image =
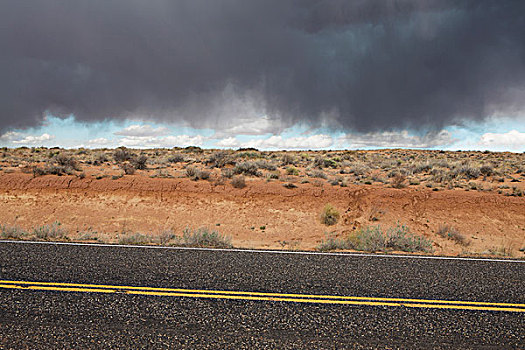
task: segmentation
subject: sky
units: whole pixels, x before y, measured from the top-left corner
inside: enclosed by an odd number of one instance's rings
[[[525,151],[525,1],[371,0],[221,0],[111,0],[35,0],[31,2],[4,0],[0,15],[0,146],[57,146],[70,148],[129,147],[137,148],[198,146],[207,148],[324,149],[416,148],[458,150]]]

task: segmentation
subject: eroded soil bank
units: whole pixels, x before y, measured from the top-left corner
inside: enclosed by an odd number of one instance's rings
[[[221,185],[206,181],[192,181],[186,178],[162,179],[138,175],[128,176],[114,180],[109,178],[95,179],[51,175],[34,178],[28,174],[17,173],[0,175],[0,219],[2,223],[27,228],[58,221],[69,230],[72,238],[87,230],[97,231],[103,241],[117,242],[121,233],[133,231],[154,235],[170,229],[179,234],[186,227],[207,227],[232,236],[234,246],[250,248],[278,248],[313,249],[329,235],[343,236],[354,230],[367,225],[380,225],[385,228],[399,223],[407,225],[411,231],[434,240],[435,253],[443,255],[480,254],[505,250],[517,258],[523,255],[519,250],[525,246],[525,200],[521,197],[502,196],[494,193],[457,190],[434,191],[423,188],[396,189],[379,186],[351,185],[345,188],[327,185],[297,184],[297,188],[287,189],[279,182],[269,182],[259,179],[249,179],[245,188],[237,189],[228,183]],[[436,234],[440,224],[451,224],[468,239],[469,244],[465,246]],[[342,214],[339,222],[333,226],[324,226],[319,219],[322,208],[329,202]]]

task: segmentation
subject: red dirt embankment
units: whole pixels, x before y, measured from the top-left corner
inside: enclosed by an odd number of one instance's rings
[[[258,179],[248,179],[246,188],[236,189],[228,183],[221,185],[206,181],[192,181],[188,179],[166,179],[135,175],[114,180],[110,178],[96,179],[89,178],[81,179],[74,176],[44,176],[35,178],[27,174],[14,173],[0,175],[0,222],[28,227],[59,221],[74,234],[91,228],[102,234],[105,239],[115,242],[121,232],[129,230],[155,234],[168,228],[180,233],[184,227],[207,227],[232,236],[234,245],[252,248],[282,248],[313,249],[329,234],[342,236],[354,229],[368,225],[394,226],[398,223],[405,224],[415,233],[426,236],[434,241],[437,254],[483,253],[504,248],[519,258],[524,255],[518,250],[525,246],[525,199],[487,192],[456,190],[433,191],[425,188],[396,189],[379,186],[351,185],[345,188],[327,185],[297,184],[298,188],[286,189],[281,182],[268,182]],[[436,234],[439,224],[453,224],[471,243],[463,246]],[[328,227],[320,223],[319,216],[326,203],[331,203],[342,214],[339,223]]]

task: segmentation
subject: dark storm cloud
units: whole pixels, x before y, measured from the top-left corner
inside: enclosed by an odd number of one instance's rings
[[[260,115],[267,114],[286,123],[301,121],[316,125],[326,119],[345,128],[366,131],[406,127],[433,128],[466,119],[480,119],[495,113],[512,113],[525,108],[525,1],[474,1],[274,0],[89,0],[40,0],[26,1],[4,0],[0,6],[0,129],[33,126],[42,122],[44,110],[60,116],[72,113],[81,121],[134,117],[171,121],[184,120],[196,125],[237,117],[246,111],[236,105],[247,99]]]

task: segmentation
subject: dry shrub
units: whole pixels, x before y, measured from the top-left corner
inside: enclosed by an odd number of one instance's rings
[[[258,177],[262,175],[262,173],[258,170],[259,168],[257,162],[248,161],[246,162],[241,162],[236,165],[234,169],[234,173],[237,174],[243,174],[249,176],[254,176]]]
[[[125,163],[121,165],[121,169],[123,170],[126,175],[134,175],[136,170],[134,166],[128,163]]]
[[[222,177],[227,178],[232,178],[234,175],[234,170],[230,168],[223,168],[225,169],[221,169],[221,173]]]
[[[185,158],[183,154],[179,153],[175,153],[171,156],[167,158],[168,162],[173,163],[185,162]]]
[[[245,177],[241,175],[237,176],[234,176],[231,181],[232,186],[236,188],[242,188],[246,187]]]
[[[115,162],[120,163],[131,160],[132,156],[133,156],[131,152],[126,148],[124,147],[120,147],[113,153],[113,157],[115,161]]]
[[[399,173],[395,175],[394,176],[391,181],[391,184],[393,188],[400,189],[406,187],[405,181],[407,177]]]
[[[145,170],[146,168],[146,163],[148,159],[145,155],[141,155],[137,157],[136,157],[131,160],[131,162],[134,167],[139,170]]]
[[[335,208],[330,204],[326,204],[322,212],[320,217],[321,221],[321,223],[328,226],[335,225],[338,221],[340,217],[340,215],[336,208]]]
[[[306,174],[310,177],[317,178],[327,179],[327,176],[323,171],[315,169],[308,173]]]
[[[186,170],[186,175],[191,179],[194,181],[202,180],[206,180],[210,178],[211,172],[207,170],[203,170],[193,167],[187,167]]]
[[[436,233],[440,236],[444,238],[447,238],[454,241],[459,244],[464,245],[468,245],[468,242],[465,236],[460,233],[456,228],[448,224],[441,224],[438,229]]]
[[[73,169],[74,170],[81,170],[78,165],[77,161],[74,157],[61,154],[58,154],[54,159],[54,160],[59,166]]]

